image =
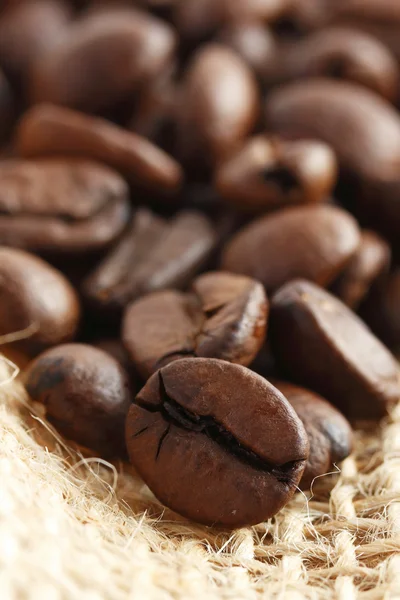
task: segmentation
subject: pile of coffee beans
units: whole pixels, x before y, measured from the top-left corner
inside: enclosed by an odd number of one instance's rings
[[[30,361],[21,374],[31,400],[42,404],[48,421],[68,440],[111,461],[128,460],[162,504],[199,523],[232,528],[254,524],[274,516],[299,489],[309,490],[315,480],[337,468],[353,449],[352,423],[386,418],[400,397],[399,365],[395,357],[400,343],[400,14],[398,0],[3,0],[0,4],[0,338]]]

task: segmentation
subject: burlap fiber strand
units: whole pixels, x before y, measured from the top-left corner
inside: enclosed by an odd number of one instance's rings
[[[309,501],[300,493],[275,519],[253,528],[224,532],[195,525],[162,508],[127,465],[120,469],[96,459],[85,459],[66,445],[33,410],[19,383],[7,381],[12,369],[0,375],[0,600],[94,600],[211,599],[337,598],[342,600],[400,598],[400,408],[396,409],[386,423],[373,431],[358,431],[354,455],[346,460],[339,478],[323,477],[314,487],[314,495]]]

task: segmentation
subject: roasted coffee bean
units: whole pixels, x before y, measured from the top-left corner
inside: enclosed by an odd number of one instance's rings
[[[80,307],[77,294],[66,278],[61,273],[39,258],[20,250],[0,246],[0,337],[3,344],[10,340],[18,341],[19,347],[27,352],[38,352],[48,347],[72,340],[76,334],[80,317]]]
[[[270,73],[274,71],[277,60],[277,52],[278,50],[275,38],[270,30],[261,21],[247,21],[247,20],[229,24],[222,29],[218,34],[218,40],[222,43],[236,51],[254,71],[257,76],[262,80],[270,78]]]
[[[293,407],[304,426],[310,442],[310,452],[304,473],[300,483],[301,489],[309,489],[315,479],[334,470],[335,466],[349,456],[353,447],[353,433],[350,425],[346,418],[333,406],[320,396],[308,390],[283,381],[272,380],[271,382],[285,397]]]
[[[193,282],[191,292],[186,294],[172,290],[168,290],[147,295],[129,306],[125,314],[122,329],[123,341],[138,371],[146,378],[158,369],[172,361],[187,356],[198,357],[217,358],[246,366],[250,364],[262,346],[265,337],[268,312],[267,298],[261,284],[249,278],[222,272],[210,272],[199,277]]]
[[[362,301],[370,291],[371,286],[389,270],[391,255],[391,251],[389,246],[386,241],[372,231],[364,230],[361,234],[361,241],[357,250],[339,277],[333,284],[331,289],[344,303],[354,310],[356,310]]]
[[[263,217],[251,223],[234,236],[228,244],[222,256],[222,268],[232,272],[241,273],[261,281],[268,292],[275,290],[285,283],[296,277],[303,277],[324,286],[329,285],[342,270],[357,249],[360,241],[360,233],[356,222],[351,215],[342,210],[329,205],[288,208],[275,214]]]
[[[299,419],[281,393],[264,379],[244,367],[213,359],[196,358],[176,361],[156,372],[137,396],[129,411],[126,424],[126,441],[130,460],[153,492],[166,506],[186,517],[202,523],[234,527],[254,524],[271,517],[290,500],[303,473],[309,450],[307,436]]]
[[[163,71],[173,57],[176,42],[173,30],[165,23],[145,13],[131,9],[130,10],[116,9],[114,13],[92,15],[75,24],[52,51],[42,56],[36,61],[32,71],[30,95],[33,102],[50,102],[88,111],[95,111],[111,107],[135,92],[141,86]]]
[[[275,79],[282,80],[298,79],[308,77],[323,76],[352,81],[371,89],[389,100],[393,100],[397,97],[399,82],[399,69],[396,59],[388,49],[379,41],[368,34],[349,27],[331,27],[317,32],[301,40],[296,41],[276,52],[277,57]]]
[[[105,248],[119,236],[129,219],[128,188],[123,179],[115,172],[104,166],[86,160],[66,159],[44,159],[35,161],[13,160],[2,162],[0,166],[0,243],[46,254],[59,254],[82,253]]]
[[[0,17],[0,64],[14,81],[26,83],[26,76],[33,61],[46,52],[50,52],[67,30],[72,16],[70,6],[63,0],[37,0],[33,2],[25,1],[12,4],[1,12]]]
[[[272,299],[270,325],[270,339],[273,351],[281,369],[287,374],[290,379],[306,386],[325,397],[351,418],[364,419],[378,418],[385,414],[400,397],[400,375],[398,363],[392,355],[353,312],[332,295],[310,282],[299,280],[294,280],[281,288]]]
[[[150,292],[171,287],[183,287],[187,285],[206,262],[216,243],[216,235],[210,221],[200,213],[193,211],[183,211],[169,222],[155,216],[145,209],[138,212],[126,234],[95,271],[84,283],[84,292],[95,307],[105,310],[119,311],[130,302],[143,295]]]
[[[267,102],[267,123],[276,131],[312,137],[323,140],[331,146],[336,153],[342,168],[358,178],[362,193],[355,194],[360,214],[375,228],[379,228],[396,240],[400,226],[400,179],[397,167],[400,157],[400,119],[396,110],[384,100],[367,89],[345,82],[337,82],[324,79],[317,79],[312,81],[293,83],[271,94]]]
[[[398,266],[373,292],[361,308],[361,314],[368,324],[379,337],[390,347],[398,352],[400,349],[400,269]]]
[[[308,140],[289,141],[260,135],[248,140],[242,148],[218,168],[216,175],[216,187],[223,198],[236,207],[246,212],[261,212],[296,204],[316,203],[326,200],[336,181],[337,167],[334,154],[328,146],[318,141]]]
[[[88,116],[78,112],[50,105],[40,105],[29,110],[22,119],[16,132],[15,143],[20,154],[25,157],[63,155],[82,156],[100,161],[120,171],[128,178],[144,186],[165,191],[174,191],[179,187],[183,176],[182,169],[174,159],[146,139],[101,119]]]
[[[127,375],[118,362],[107,353],[88,345],[80,344],[64,344],[43,353],[30,364],[24,376],[24,380],[28,394],[32,399],[45,405],[47,419],[66,437],[107,457],[121,457],[125,456],[124,423],[132,398]]]
[[[213,43],[202,47],[194,56],[186,72],[182,86],[178,115],[178,128],[180,152],[187,162],[192,161],[198,169],[198,162],[207,162],[212,166],[230,154],[252,130],[258,117],[259,105],[259,96],[256,81],[251,71],[239,55],[220,44]]]

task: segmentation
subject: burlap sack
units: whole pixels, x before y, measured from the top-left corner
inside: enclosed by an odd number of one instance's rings
[[[400,408],[384,424],[371,431],[358,431],[355,453],[343,464],[340,476],[327,476],[316,482],[310,499],[300,493],[275,519],[252,528],[229,532],[205,528],[186,521],[162,508],[127,465],[109,465],[98,459],[85,458],[67,447],[30,405],[19,383],[11,380],[12,370],[2,370],[0,380],[0,600],[79,600],[226,599],[319,598],[349,600],[360,598],[364,600],[400,597]]]

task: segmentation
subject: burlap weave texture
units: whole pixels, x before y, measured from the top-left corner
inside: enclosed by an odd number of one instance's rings
[[[355,598],[370,600],[400,597],[400,406],[387,422],[373,429],[358,431],[355,453],[343,464],[339,477],[325,477],[316,482],[310,500],[300,493],[275,519],[256,527],[229,532],[197,526],[162,508],[128,466],[110,465],[97,459],[84,458],[66,446],[34,412],[18,382],[4,383],[7,374],[2,372],[0,393],[0,600],[69,600],[236,599],[241,600],[318,598],[348,600]]]

